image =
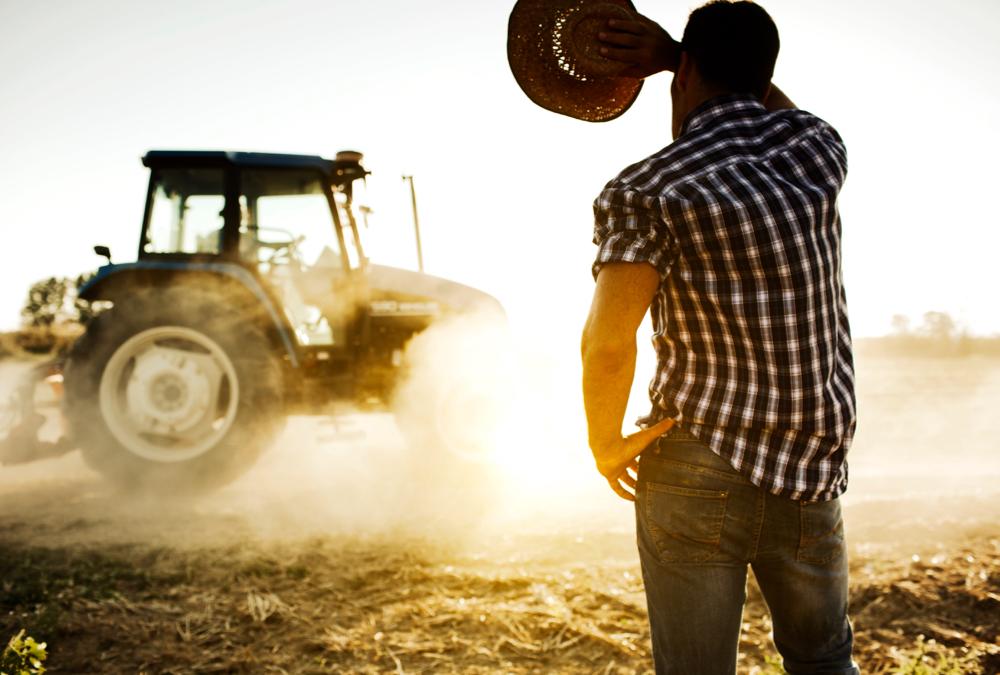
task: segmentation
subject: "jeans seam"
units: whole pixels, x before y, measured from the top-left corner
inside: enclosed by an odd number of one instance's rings
[[[647,460],[654,463],[659,462],[682,467],[686,470],[716,477],[731,483],[742,486],[751,485],[742,474],[736,472],[728,473],[722,470],[689,463],[678,460],[669,459],[655,455]]]
[[[677,486],[666,483],[651,481],[646,481],[646,492],[657,492],[697,498],[705,498],[709,499],[728,498],[729,490],[715,490],[682,486]]]
[[[803,551],[804,546],[800,544],[799,550],[796,553],[796,561],[802,563],[816,565],[826,565],[837,555],[838,551],[834,550],[823,557],[806,555]]]
[[[757,557],[759,549],[760,537],[763,530],[763,526],[766,504],[766,497],[761,491],[756,494],[757,500],[755,511],[756,528],[755,529],[753,543],[749,557],[750,561],[755,561]]]
[[[838,555],[839,549],[834,549],[824,556],[813,556],[805,554],[804,551],[810,544],[814,544],[823,540],[835,534],[842,526],[842,518],[838,519],[838,523],[829,531],[815,537],[806,535],[806,519],[805,514],[806,502],[799,502],[799,515],[800,535],[798,545],[796,552],[796,561],[807,564],[820,565],[826,565]]]

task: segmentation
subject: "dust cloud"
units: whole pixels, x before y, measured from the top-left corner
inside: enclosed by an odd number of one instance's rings
[[[937,543],[944,547],[971,536],[995,534],[1000,517],[1000,420],[995,412],[1000,404],[1000,359],[989,356],[949,357],[883,353],[867,349],[861,344],[856,359],[858,386],[858,431],[850,453],[850,485],[844,498],[850,535],[857,543],[886,544],[914,548]]]
[[[341,534],[365,538],[422,538],[447,544],[480,546],[512,537],[557,533],[580,539],[603,533],[628,533],[632,527],[631,505],[615,497],[594,470],[587,446],[575,351],[536,336],[515,338],[493,318],[476,317],[438,325],[412,341],[405,360],[409,376],[389,411],[362,410],[348,405],[333,406],[322,415],[291,417],[278,439],[249,472],[218,491],[200,497],[170,498],[120,495],[85,465],[79,454],[0,469],[0,527],[23,528],[41,543],[150,542],[172,546],[195,546],[262,539],[298,539]],[[993,411],[1000,400],[1000,359],[956,358],[933,359],[860,354],[858,363],[860,421],[851,456],[851,484],[844,501],[853,542],[923,542],[994,529],[1000,514],[1000,456],[996,451],[1000,421]],[[27,371],[26,365],[0,364],[0,397]],[[642,400],[652,363],[641,358],[632,398]]]
[[[291,417],[274,444],[243,477],[208,495],[180,498],[121,494],[88,467],[77,451],[62,458],[0,468],[0,515],[17,523],[30,523],[39,539],[61,544],[148,541],[171,546],[200,545],[254,539],[290,539],[337,534],[366,537],[420,537],[453,545],[558,528],[612,527],[629,506],[614,497],[594,470],[587,448],[577,366],[553,362],[540,342],[516,340],[496,316],[480,314],[437,324],[412,340],[405,355],[406,377],[388,411],[363,410],[348,404],[332,406],[321,415]],[[18,364],[2,370],[5,388],[27,372]]]

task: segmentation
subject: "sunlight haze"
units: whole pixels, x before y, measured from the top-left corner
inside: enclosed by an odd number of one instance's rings
[[[505,60],[506,22],[512,2],[234,2],[34,2],[0,1],[0,148],[0,219],[13,238],[0,277],[0,328],[13,328],[30,282],[52,275],[73,275],[99,266],[92,245],[108,244],[116,261],[134,260],[147,178],[139,158],[149,149],[225,149],[333,155],[338,149],[360,149],[373,173],[369,255],[380,263],[416,267],[408,196],[401,174],[415,175],[427,271],[485,289],[502,300],[515,327],[575,341],[591,296],[591,201],[617,171],[669,143],[669,73],[651,77],[632,109],[613,123],[587,124],[534,107],[515,85]],[[1000,116],[1000,45],[994,37],[1000,9],[996,3],[828,2],[764,1],[783,37],[775,79],[797,104],[833,123],[847,141],[850,169],[842,201],[846,286],[855,334],[885,334],[892,315],[947,311],[976,333],[998,333],[994,252],[1000,244],[995,209],[986,208],[996,182],[1000,141],[991,126]],[[644,0],[636,6],[679,37],[692,4]]]

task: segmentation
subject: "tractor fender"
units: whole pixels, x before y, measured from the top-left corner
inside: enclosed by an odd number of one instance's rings
[[[293,367],[298,368],[300,363],[290,328],[282,313],[278,311],[275,303],[257,279],[246,268],[230,263],[173,261],[142,261],[131,263],[110,264],[100,267],[95,275],[81,287],[78,296],[86,301],[105,300],[114,301],[116,297],[132,292],[135,288],[175,283],[181,279],[204,275],[236,285],[251,294],[263,309],[281,343]]]

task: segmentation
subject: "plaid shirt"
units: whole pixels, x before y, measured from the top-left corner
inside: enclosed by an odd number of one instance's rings
[[[801,109],[767,112],[760,102],[748,96],[728,95],[705,102],[687,117],[678,141],[618,174],[595,200],[595,242],[599,247],[593,273],[607,262],[649,263],[659,271],[661,282],[651,307],[658,367],[649,389],[653,408],[647,423],[671,416],[754,483],[775,494],[806,501],[833,499],[843,493],[847,484],[846,454],[856,426],[852,351],[840,262],[841,225],[835,202],[846,175],[846,149],[834,128]]]

